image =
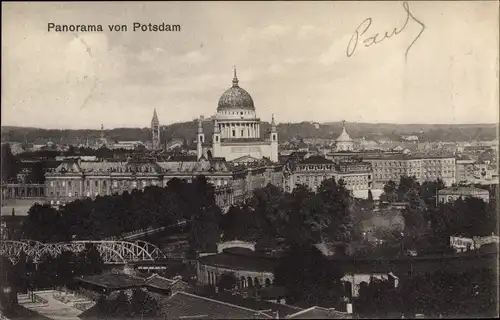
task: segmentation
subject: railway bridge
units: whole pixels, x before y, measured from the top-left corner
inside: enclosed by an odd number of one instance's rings
[[[45,256],[49,255],[55,257],[66,251],[77,253],[84,251],[88,245],[94,245],[101,256],[105,264],[125,264],[133,262],[153,262],[157,260],[164,260],[168,257],[156,246],[144,241],[133,241],[135,242],[112,240],[89,240],[54,243],[46,243],[30,240],[15,241],[13,240],[3,240],[0,244],[0,256],[7,257],[13,264],[17,264],[23,251],[27,258],[35,263],[40,263]]]

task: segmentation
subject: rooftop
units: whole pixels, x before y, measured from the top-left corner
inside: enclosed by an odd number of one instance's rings
[[[485,194],[489,194],[489,191],[484,189],[467,186],[462,186],[460,187],[451,187],[444,189],[439,190],[437,194],[444,194],[442,195],[451,194],[476,194],[480,193]]]
[[[201,317],[208,319],[248,319],[252,318],[269,319],[271,317],[262,313],[258,316],[256,316],[257,311],[252,309],[217,300],[184,292],[176,292],[169,298],[162,295],[157,295],[153,293],[149,293],[154,297],[157,298],[162,307],[163,315],[168,319],[190,318]]]
[[[145,282],[148,287],[156,288],[165,290],[169,289],[175,284],[183,280],[180,279],[182,278],[174,279],[169,279],[158,275],[158,274],[154,274],[147,278]]]
[[[141,286],[145,285],[145,282],[143,278],[136,277],[124,274],[110,273],[106,273],[104,274],[81,277],[76,277],[75,279],[81,282],[88,283],[102,287],[108,289],[123,289]]]
[[[291,315],[287,316],[288,319],[348,319],[352,318],[352,315],[332,309],[323,308],[321,307],[315,306],[310,308],[303,310]]]
[[[333,164],[334,162],[325,158],[325,157],[315,155],[307,158],[299,162],[299,164]]]
[[[417,160],[424,159],[422,160],[429,159],[444,159],[455,158],[455,156],[451,155],[436,155],[414,154],[409,155],[403,154],[393,154],[385,155],[387,154],[382,154],[380,155],[371,155],[363,156],[364,161],[365,160]]]
[[[263,300],[258,300],[254,298],[246,298],[239,294],[235,294],[228,292],[219,292],[219,293],[208,296],[209,297],[217,300],[255,310],[273,310],[266,314],[270,314],[274,312],[279,312],[280,318],[283,318],[288,315],[296,313],[299,311],[303,310],[302,308],[284,304],[280,304],[267,301]]]
[[[248,270],[266,272],[264,271],[272,272],[276,266],[278,262],[278,260],[274,258],[247,254],[239,254],[227,252],[223,252],[218,254],[201,257],[198,261],[202,264],[210,265],[213,266],[224,267],[235,270]]]

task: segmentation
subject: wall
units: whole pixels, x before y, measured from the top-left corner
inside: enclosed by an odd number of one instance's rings
[[[255,283],[255,279],[258,279],[259,286],[266,286],[266,282],[269,286],[274,280],[274,274],[271,272],[263,272],[243,270],[235,270],[227,268],[217,267],[215,266],[203,265],[197,262],[197,283],[205,285],[217,285],[222,274],[226,273],[230,273],[234,274],[238,281],[238,287],[241,288],[251,287]]]

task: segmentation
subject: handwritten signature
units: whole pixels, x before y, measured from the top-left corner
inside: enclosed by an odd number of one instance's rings
[[[369,47],[373,45],[381,42],[386,39],[390,38],[401,33],[407,26],[410,18],[421,26],[421,30],[408,47],[405,53],[405,61],[407,58],[408,52],[414,44],[419,38],[425,30],[425,25],[411,13],[408,3],[405,0],[402,5],[406,13],[406,19],[404,24],[400,29],[394,28],[392,32],[386,32],[381,36],[379,32],[367,38],[362,41],[365,47]],[[369,17],[362,22],[357,28],[351,37],[346,51],[347,57],[351,57],[353,55],[357,48],[359,37],[364,35],[368,30],[372,23],[372,19]]]

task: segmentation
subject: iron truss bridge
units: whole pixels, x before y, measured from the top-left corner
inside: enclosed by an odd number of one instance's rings
[[[37,263],[41,262],[45,256],[49,255],[55,257],[66,251],[77,253],[84,251],[87,245],[94,245],[100,254],[105,264],[125,264],[131,262],[153,261],[167,258],[165,254],[156,246],[144,241],[136,241],[132,242],[124,241],[106,240],[96,241],[88,240],[67,242],[55,243],[46,243],[30,240],[15,241],[11,240],[2,240],[0,243],[0,256],[7,257],[11,262],[15,264],[19,261],[21,252],[25,253],[27,259]]]

